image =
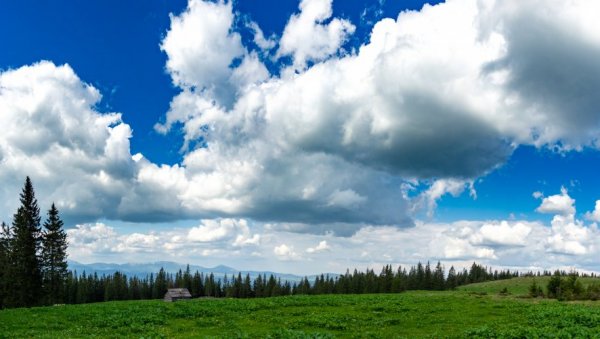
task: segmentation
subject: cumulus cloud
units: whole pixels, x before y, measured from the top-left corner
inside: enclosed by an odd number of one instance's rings
[[[257,244],[261,237],[257,234],[252,236],[247,221],[243,219],[238,220],[232,219],[220,219],[216,220],[203,220],[201,225],[190,229],[187,235],[187,239],[193,242],[212,242],[236,239],[233,243],[235,246],[239,246]]]
[[[260,48],[264,51],[267,52],[275,47],[277,43],[275,37],[265,38],[264,34],[262,30],[256,22],[250,22],[246,25],[254,32],[254,43]]]
[[[492,221],[463,220],[450,223],[438,223],[418,222],[412,228],[366,225],[350,236],[300,234],[259,222],[245,222],[252,232],[245,232],[244,220],[204,220],[201,226],[163,230],[150,230],[125,234],[106,224],[84,224],[68,231],[70,259],[80,261],[114,260],[145,261],[172,260],[182,262],[196,262],[215,265],[226,258],[228,264],[239,269],[263,269],[304,274],[313,274],[317,272],[343,272],[348,268],[378,268],[385,264],[410,265],[431,260],[441,260],[446,266],[467,267],[474,261],[488,265],[524,270],[572,267],[585,270],[600,270],[596,260],[600,246],[600,233],[595,225],[588,226],[576,219],[557,215],[550,225],[539,222],[496,220]],[[225,237],[221,229],[232,230]],[[290,261],[294,261],[293,267],[288,266]],[[201,227],[205,234],[198,233]],[[244,244],[240,244],[241,238],[245,239]]]
[[[600,200],[597,200],[595,203],[595,207],[593,211],[590,212],[586,212],[585,216],[587,220],[590,220],[596,222],[600,222]]]
[[[320,241],[318,245],[314,247],[310,247],[306,249],[306,252],[309,253],[316,253],[326,251],[330,251],[331,249],[326,240],[322,240],[324,241]]]
[[[226,91],[231,89],[226,85],[231,72],[229,66],[234,59],[243,56],[245,51],[241,43],[240,34],[230,31],[234,19],[231,2],[213,2],[197,0],[190,0],[186,10],[179,15],[171,15],[171,26],[161,44],[161,48],[168,56],[166,67],[172,77],[174,84],[185,89],[194,88],[201,90],[205,89],[224,101],[231,97]]]
[[[472,182],[467,182],[463,180],[451,179],[438,179],[433,182],[428,189],[421,193],[419,195],[414,201],[414,207],[412,208],[419,209],[425,207],[427,211],[428,216],[431,217],[437,207],[437,201],[445,195],[449,194],[454,197],[456,197],[463,193],[467,185],[470,189],[472,198],[477,196]]]
[[[442,244],[441,251],[437,253],[441,257],[449,259],[467,259],[471,258],[478,259],[497,259],[494,249],[483,247],[476,247],[469,243],[467,239],[453,238],[450,237],[446,238],[443,237],[437,240]]]
[[[522,222],[517,222],[512,225],[506,221],[502,221],[499,223],[486,223],[474,234],[470,238],[470,242],[477,244],[484,244],[506,246],[525,246],[527,243],[527,238],[533,227]]]
[[[140,155],[131,156],[129,146],[131,129],[117,113],[100,113],[95,108],[101,93],[79,79],[70,67],[45,62],[0,73],[0,122],[7,127],[0,137],[1,179],[12,184],[3,188],[5,211],[13,211],[17,202],[11,202],[25,171],[32,176],[44,203],[54,200],[66,216],[88,221],[104,218],[140,221],[173,220],[183,218],[244,218],[293,225],[309,225],[319,234],[344,225],[356,232],[357,225],[413,226],[413,202],[402,189],[407,182],[426,183],[422,206],[434,209],[436,200],[446,194],[459,195],[477,179],[504,163],[518,145],[527,145],[567,150],[598,146],[598,66],[600,42],[595,16],[599,5],[589,1],[512,1],[453,0],[376,22],[367,43],[348,53],[338,53],[354,26],[346,20],[332,17],[330,0],[303,0],[299,11],[290,18],[279,42],[279,54],[292,57],[296,71],[270,74],[261,60],[262,54],[243,45],[234,25],[236,19],[231,2],[190,0],[184,13],[171,16],[171,25],[160,46],[167,56],[166,69],[181,92],[173,98],[168,113],[155,128],[164,134],[181,125],[184,142],[182,163],[173,165],[157,165]],[[544,198],[538,211],[566,216],[574,213],[574,201],[565,193]],[[491,243],[510,243],[499,228],[491,228],[481,236]],[[272,45],[260,39],[256,25],[257,44]]]
[[[54,201],[64,217],[72,221],[95,219],[101,217],[116,217],[120,198],[129,188],[135,173],[135,165],[130,153],[129,142],[132,132],[130,126],[122,122],[120,113],[100,113],[94,108],[101,98],[100,93],[93,87],[81,81],[69,65],[57,66],[50,62],[45,61],[0,73],[0,125],[4,126],[0,137],[0,177],[3,183],[2,198],[4,219],[14,211],[18,202],[14,197],[19,190],[26,174],[32,178],[38,194],[41,208],[47,208]]]
[[[80,244],[84,245],[89,244],[96,244],[103,240],[110,240],[114,238],[117,234],[112,227],[108,226],[103,223],[98,223],[94,224],[89,224],[77,225],[75,228],[67,230],[67,233],[69,238],[69,242],[75,244]]]
[[[546,239],[549,246],[548,251],[565,254],[578,255],[582,255],[589,252],[588,244],[591,239],[591,230],[584,226],[579,220],[575,220],[572,214],[567,216],[557,215],[552,220],[552,234]]]
[[[332,0],[302,0],[299,5],[300,13],[291,16],[285,28],[279,43],[280,45],[277,55],[280,56],[292,55],[295,69],[301,69],[305,68],[307,62],[319,62],[337,53],[341,46],[346,40],[355,30],[355,26],[347,20],[336,18],[329,20],[332,15]]]
[[[599,97],[594,95],[600,88],[600,69],[597,61],[600,56],[600,39],[598,33],[598,23],[590,13],[594,13],[600,9],[599,3],[582,0],[576,1],[565,1],[553,0],[548,2],[539,0],[521,1],[495,1],[482,20],[487,20],[481,33],[488,34],[493,30],[504,37],[506,51],[503,56],[487,65],[490,72],[505,72],[507,76],[503,88],[508,94],[512,94],[515,100],[527,113],[519,123],[525,125],[529,130],[527,138],[536,145],[550,144],[563,149],[578,149],[584,146],[598,147],[597,141],[600,130]]]
[[[536,191],[532,193],[532,195],[535,199],[539,199],[544,197],[544,194],[543,193],[539,191]]]
[[[560,194],[549,196],[543,199],[541,205],[535,210],[541,213],[558,214],[566,216],[570,215],[574,215],[575,211],[575,200],[570,197],[566,189],[562,186]]]
[[[175,123],[181,123],[186,147],[199,140],[201,144],[185,153],[183,165],[187,189],[179,192],[183,205],[212,214],[241,215],[257,219],[316,225],[320,231],[322,223],[361,223],[413,225],[411,218],[415,208],[427,208],[431,215],[438,199],[446,194],[459,195],[468,187],[474,197],[474,180],[504,163],[518,145],[548,146],[565,150],[593,146],[597,133],[589,119],[576,126],[584,132],[576,134],[560,122],[575,109],[577,116],[594,117],[589,105],[555,106],[550,110],[538,99],[543,95],[530,88],[558,90],[541,80],[545,73],[535,69],[541,64],[529,61],[552,53],[560,44],[542,45],[539,51],[522,42],[524,37],[547,42],[548,32],[563,32],[558,37],[586,47],[558,58],[544,59],[553,76],[564,84],[584,80],[578,70],[571,79],[554,71],[579,60],[577,54],[596,55],[592,47],[598,46],[591,20],[573,21],[574,13],[593,10],[595,6],[581,0],[567,10],[570,15],[555,22],[547,20],[547,14],[522,9],[513,2],[480,2],[473,0],[457,0],[400,13],[396,19],[382,19],[374,25],[369,41],[350,54],[336,54],[354,26],[344,20],[333,18],[330,0],[305,0],[300,3],[300,12],[290,18],[279,42],[278,55],[292,56],[296,72],[268,73],[257,54],[242,45],[224,59],[243,58],[242,63],[228,64],[219,82],[207,76],[195,82],[211,90],[191,91],[179,80],[186,69],[193,69],[201,63],[205,51],[188,50],[185,69],[168,68],[182,92],[174,98],[160,130],[167,133]],[[231,5],[226,3],[203,4],[198,0],[191,2],[185,14],[172,17],[172,27],[164,40],[188,41],[192,47],[207,42],[206,49],[219,51],[222,45],[202,38],[213,33],[225,41],[238,41],[233,30]],[[194,35],[184,35],[174,27],[195,27],[194,22],[211,15],[222,15],[219,25],[193,28],[202,31]],[[427,182],[430,187],[413,202],[401,189],[405,182]],[[528,17],[550,29],[541,31],[536,25],[525,25],[526,31],[516,34],[516,28]],[[581,102],[573,90],[559,89],[565,102]],[[563,3],[553,0],[547,13],[557,13],[566,9]],[[164,48],[169,58],[184,46],[172,45],[173,51]],[[545,199],[539,211],[555,212]],[[535,86],[526,83],[534,74],[540,79]],[[229,100],[221,100],[220,90],[231,93]],[[584,91],[585,100],[593,102],[595,96]],[[258,25],[254,25],[255,37],[261,42]],[[325,37],[329,45],[320,44],[320,37]],[[203,11],[194,11],[195,6],[203,6]],[[308,34],[311,39],[299,39]]]
[[[540,206],[535,210],[541,213],[550,213],[555,214],[551,223],[551,233],[546,237],[547,252],[571,255],[584,255],[593,251],[593,243],[599,235],[595,224],[590,227],[586,226],[582,221],[575,218],[575,200],[571,198],[565,188],[561,186],[561,193],[544,198]],[[585,214],[588,219],[593,218],[594,212]]]
[[[202,258],[209,256],[217,258],[233,258],[243,255],[249,255],[260,243],[260,235],[252,232],[247,221],[242,219],[209,219],[203,220],[200,226],[185,228],[175,228],[167,230],[151,230],[144,232],[121,233],[114,227],[104,223],[88,224],[80,224],[73,228],[67,230],[69,245],[69,255],[71,260],[82,261],[95,261],[99,260],[119,261],[128,260],[140,262],[171,260],[186,260]]]
[[[283,260],[296,260],[300,259],[300,258],[299,254],[294,251],[294,247],[293,246],[289,246],[285,244],[281,244],[281,245],[274,247],[273,252],[277,257],[278,259]]]

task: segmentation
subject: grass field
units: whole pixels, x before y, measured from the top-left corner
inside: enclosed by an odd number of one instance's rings
[[[506,280],[502,280],[480,283],[465,285],[458,288],[459,291],[468,291],[472,292],[498,294],[503,288],[506,288],[509,294],[516,296],[528,295],[529,289],[534,279],[538,285],[545,289],[550,278],[549,276],[543,277],[522,277]],[[581,277],[577,279],[581,281],[584,287],[593,282],[600,283],[600,278]]]
[[[0,338],[33,337],[62,338],[91,337],[131,338],[218,337],[320,338],[341,337],[373,338],[382,337],[563,337],[598,337],[600,333],[600,302],[561,303],[557,301],[498,296],[496,284],[476,285],[457,291],[435,292],[416,291],[399,294],[371,295],[335,295],[283,297],[263,299],[209,299],[170,303],[159,301],[110,302],[104,303],[7,310],[0,311]]]

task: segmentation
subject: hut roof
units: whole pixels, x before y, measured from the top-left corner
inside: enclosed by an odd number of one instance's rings
[[[184,288],[171,288],[173,289],[168,289],[167,294],[166,292],[165,299],[166,297],[175,298],[190,298],[192,297],[188,289]]]

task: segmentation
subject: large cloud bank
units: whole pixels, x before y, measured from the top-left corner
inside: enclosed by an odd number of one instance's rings
[[[415,205],[435,207],[435,199],[445,194],[459,194],[476,179],[504,163],[518,145],[532,145],[565,151],[599,147],[600,108],[600,28],[594,14],[599,12],[600,4],[590,1],[497,1],[455,0],[398,15],[397,19],[383,19],[374,25],[369,41],[355,50],[344,45],[356,28],[349,20],[333,17],[330,0],[303,0],[275,44],[260,44],[269,50],[259,51],[244,45],[235,28],[236,15],[231,2],[191,0],[183,13],[171,16],[171,26],[159,47],[167,54],[166,69],[181,92],[173,100],[165,117],[155,128],[163,134],[182,127],[184,143],[182,164],[160,166],[129,150],[131,130],[118,113],[100,113],[95,108],[101,93],[78,78],[70,67],[44,62],[0,73],[0,118],[6,132],[0,134],[1,179],[11,184],[2,187],[5,217],[15,206],[11,199],[26,172],[49,200],[54,200],[65,214],[79,221],[103,218],[140,221],[224,217],[304,224],[324,233],[323,225],[361,224],[410,226]],[[263,58],[291,58],[291,63],[272,75],[265,65]],[[417,181],[431,185],[418,199],[411,198],[409,189]],[[558,199],[541,206],[540,210],[556,211],[564,201]],[[478,239],[484,243],[494,243],[490,227]],[[556,239],[556,249],[583,250]],[[525,235],[526,229],[520,226],[514,231]],[[518,238],[499,240],[519,243]],[[261,29],[253,23],[257,35]]]
[[[307,274],[318,272],[343,272],[348,268],[378,268],[386,264],[404,264],[440,260],[447,266],[468,267],[475,261],[495,267],[508,267],[525,271],[557,268],[590,271],[600,271],[597,258],[600,253],[600,232],[596,223],[586,224],[574,217],[575,204],[566,191],[550,196],[540,206],[551,200],[572,200],[562,211],[557,211],[550,223],[513,220],[466,220],[449,223],[436,223],[416,222],[415,227],[407,228],[367,225],[346,238],[330,234],[300,234],[283,226],[241,219],[218,219],[202,220],[197,226],[121,234],[109,225],[101,223],[80,225],[68,231],[71,257],[77,260],[88,261],[100,260],[109,261],[148,261],[148,257],[181,262],[201,262],[209,265],[228,264],[241,269],[260,269]]]

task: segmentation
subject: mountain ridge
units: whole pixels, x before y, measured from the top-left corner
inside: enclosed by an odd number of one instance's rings
[[[78,273],[94,274],[103,275],[113,274],[118,271],[129,276],[145,277],[151,274],[155,274],[162,268],[168,273],[176,273],[180,270],[185,271],[188,265],[170,261],[162,261],[143,263],[126,263],[120,264],[99,262],[86,264],[75,261],[69,260],[68,265],[69,269]],[[240,273],[243,275],[249,274],[251,279],[254,279],[260,275],[266,275],[268,278],[271,274],[278,278],[292,282],[298,282],[305,277],[293,274],[268,271],[240,270],[224,265],[218,265],[214,267],[208,267],[189,264],[190,272],[194,273],[197,271],[204,274],[208,274],[212,273],[216,278],[222,278],[226,275],[231,275]],[[308,280],[313,281],[317,275],[309,275]],[[334,277],[339,275],[330,273],[328,275]]]

